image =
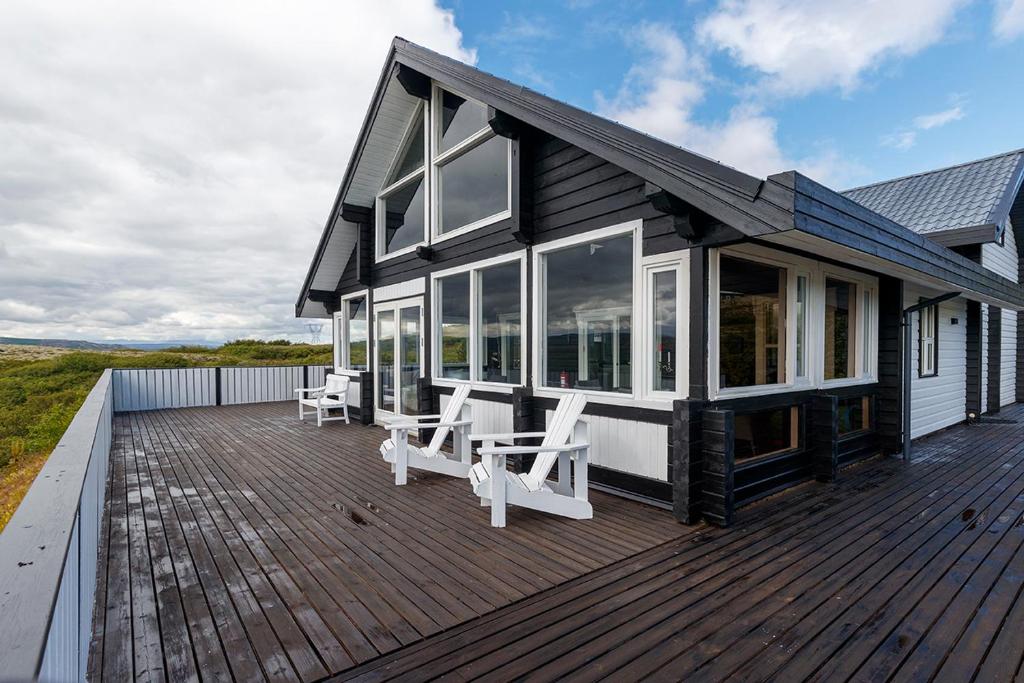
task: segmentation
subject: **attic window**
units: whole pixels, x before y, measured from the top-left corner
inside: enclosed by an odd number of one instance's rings
[[[377,242],[378,256],[391,255],[408,252],[427,239],[427,207],[425,163],[428,118],[425,105],[420,105],[414,114],[386,181],[377,198]]]
[[[435,241],[468,231],[510,216],[511,196],[511,141],[497,136],[489,126],[486,106],[435,87],[434,101],[433,170],[432,178],[434,203]]]

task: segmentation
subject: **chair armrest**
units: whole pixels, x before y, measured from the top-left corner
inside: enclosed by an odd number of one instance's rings
[[[560,446],[513,446],[491,447],[480,448],[477,450],[478,454],[483,455],[493,454],[498,455],[503,455],[524,454],[542,452],[569,452],[580,451],[589,448],[589,444],[569,444]]]
[[[546,436],[547,432],[523,432],[519,433],[508,433],[486,434],[469,434],[470,441],[508,440],[518,438],[541,438]]]
[[[383,422],[386,429],[393,423],[399,422],[404,425],[410,424],[414,425],[426,420],[437,420],[443,417],[439,414],[435,414],[431,415],[418,415],[412,416],[398,415],[383,419]]]
[[[316,392],[323,391],[327,386],[323,386],[322,387],[308,388],[298,388],[293,391],[296,393],[301,393]]]
[[[400,429],[410,429],[420,427],[432,428],[445,427],[457,427],[466,426],[472,424],[472,420],[463,420],[465,421],[441,422],[397,422],[387,423],[387,429],[393,430]]]

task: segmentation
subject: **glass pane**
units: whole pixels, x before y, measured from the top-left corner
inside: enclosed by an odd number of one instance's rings
[[[856,284],[830,278],[826,278],[825,289],[825,346],[824,373],[825,379],[849,378],[855,376],[856,343],[854,337],[856,314]]]
[[[441,326],[441,377],[468,380],[470,376],[469,348],[470,314],[470,273],[465,273],[440,279],[438,300],[440,307],[439,318]]]
[[[745,414],[737,414],[734,419],[735,437],[734,445],[736,461],[769,455],[799,448],[799,409],[794,406]]]
[[[419,178],[396,190],[383,200],[386,224],[384,253],[391,253],[418,243],[424,240],[425,213],[424,204],[424,184],[422,174]]]
[[[720,259],[720,298],[719,343],[720,388],[782,383],[784,376],[787,273],[785,269],[723,255]]]
[[[442,135],[440,148],[442,152],[450,149],[473,134],[488,126],[486,106],[467,100],[446,91],[442,95]]]
[[[806,327],[807,305],[807,278],[800,275],[797,279],[796,306],[796,346],[795,353],[796,377],[806,377]]]
[[[420,308],[416,306],[401,309],[399,319],[399,335],[401,366],[400,371],[400,413],[407,415],[418,414],[418,392],[417,381],[420,376]]]
[[[424,115],[421,107],[411,130],[411,134],[406,147],[402,152],[403,155],[395,170],[385,185],[389,185],[423,167],[425,155]]]
[[[843,398],[838,400],[838,431],[840,435],[866,430],[870,428],[870,397],[866,396]]]
[[[654,272],[652,285],[653,291],[653,320],[654,324],[653,341],[654,370],[653,387],[655,391],[676,391],[676,366],[677,360],[676,345],[677,313],[676,271]]]
[[[480,302],[479,336],[480,344],[480,353],[478,361],[480,366],[479,380],[517,384],[521,382],[521,336],[520,266],[519,261],[485,269],[479,272]]]
[[[390,412],[395,412],[394,374],[395,350],[395,316],[394,311],[381,311],[377,316],[377,333],[376,340],[378,360],[377,386],[378,390],[378,408]]]
[[[500,137],[494,137],[439,168],[441,219],[440,232],[445,233],[508,209],[508,141]]]
[[[348,349],[347,368],[352,370],[363,371],[367,370],[367,310],[365,297],[362,297],[348,301],[348,311],[347,331]]]
[[[582,244],[546,254],[544,258],[545,285],[545,386],[621,392],[631,392],[631,334],[633,243],[632,234]]]

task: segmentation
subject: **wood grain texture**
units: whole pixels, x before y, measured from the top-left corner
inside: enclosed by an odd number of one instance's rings
[[[583,523],[512,507],[507,529],[491,529],[488,515],[465,481],[418,472],[400,489],[376,450],[386,433],[375,427],[334,423],[322,428],[296,420],[292,402],[127,413],[116,416],[108,506],[99,581],[101,587],[89,670],[91,680],[317,680],[393,651],[673,539],[697,533],[677,524],[668,512],[592,491],[595,519]]]

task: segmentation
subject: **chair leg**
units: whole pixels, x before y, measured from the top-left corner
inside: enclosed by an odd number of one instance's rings
[[[300,421],[304,421],[304,415],[305,415],[303,403],[299,402],[298,407],[299,417]]]
[[[395,484],[400,486],[407,484],[408,453],[407,446],[408,432],[404,429],[393,432],[395,439]]]
[[[506,496],[507,476],[505,470],[505,457],[488,454],[487,458],[490,462],[490,481],[491,523],[492,527],[501,528],[506,527]]]
[[[323,409],[318,405],[316,410],[317,416],[317,426],[322,428]]]
[[[343,404],[343,413],[346,424],[350,424],[348,407],[347,402]]]

